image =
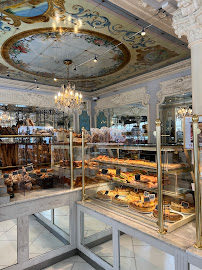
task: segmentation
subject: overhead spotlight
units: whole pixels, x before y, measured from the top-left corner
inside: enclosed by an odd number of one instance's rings
[[[35,83],[37,82],[37,79],[34,79]]]
[[[141,35],[144,36],[146,35],[145,28],[143,28],[141,32]]]
[[[74,71],[78,70],[77,69],[76,65],[74,68]]]
[[[94,61],[95,62],[97,62],[97,56],[95,54]]]
[[[57,81],[57,78],[54,78],[54,81]]]
[[[39,86],[37,84],[37,89],[39,89]]]

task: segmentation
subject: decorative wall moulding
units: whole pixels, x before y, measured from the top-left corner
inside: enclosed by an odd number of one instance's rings
[[[119,94],[118,94],[108,97],[103,98],[98,100],[96,105],[95,110],[96,114],[100,111],[105,109],[112,108],[122,105],[121,106],[137,103],[141,103],[146,106],[147,105],[149,104],[150,96],[150,95],[146,93],[146,87],[141,87],[143,88],[134,89],[133,91],[129,91]]]
[[[158,104],[160,104],[165,100],[163,99],[167,96],[179,95],[185,93],[192,92],[191,75],[190,75],[179,78],[177,78],[167,81],[161,82],[160,85],[160,89],[161,89],[158,93],[157,91]]]
[[[35,90],[37,91],[37,84],[35,83],[28,82],[15,80],[12,79],[0,78],[0,89],[6,89],[15,91],[16,90],[26,91]],[[54,94],[58,92],[59,88],[59,87],[50,86],[48,85],[44,85],[38,84],[40,90],[40,92],[48,93],[52,93]]]
[[[123,89],[127,87],[138,85],[142,83],[148,82],[171,74],[176,74],[177,72],[181,72],[187,70],[191,68],[191,60],[189,59],[182,61],[154,71],[141,75],[119,83],[113,85],[105,88],[103,88],[87,95],[88,97],[90,96],[92,97],[96,95],[102,95],[106,93],[118,91]]]
[[[6,104],[24,105],[29,106],[42,107],[55,108],[54,97],[50,95],[44,95],[40,94],[23,92],[19,91],[4,90],[0,90],[0,102]]]

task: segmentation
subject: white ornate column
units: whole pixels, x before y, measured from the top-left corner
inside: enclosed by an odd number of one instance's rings
[[[173,14],[173,25],[176,34],[180,37],[184,35],[187,36],[189,47],[191,50],[191,61],[192,83],[192,97],[193,113],[195,114],[202,115],[202,0],[176,0],[179,8]]]

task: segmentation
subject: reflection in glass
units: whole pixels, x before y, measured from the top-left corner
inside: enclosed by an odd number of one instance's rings
[[[1,222],[0,223],[0,269],[2,269],[15,264],[17,263],[17,219],[12,219],[14,220],[9,220]]]
[[[38,214],[33,215],[29,216],[29,240],[30,244],[29,249],[29,257],[30,259],[34,257],[39,256],[43,254],[62,247],[69,243],[63,241],[63,239],[56,229],[58,228],[51,223],[48,219],[45,219]]]
[[[110,264],[113,265],[113,255],[112,234],[112,227],[86,214],[83,215],[84,220],[83,221],[84,227],[82,228],[83,230],[83,235],[82,244],[86,246],[88,248],[94,253]]]
[[[54,210],[54,224],[63,231],[67,234],[69,235],[69,205],[67,205],[62,207],[56,208]]]

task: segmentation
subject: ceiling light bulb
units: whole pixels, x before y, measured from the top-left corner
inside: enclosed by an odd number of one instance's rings
[[[81,100],[82,96],[82,95],[80,94],[79,96]]]
[[[57,81],[57,78],[54,78],[54,81]]]
[[[142,36],[145,36],[146,34],[144,27],[141,33]]]
[[[67,18],[70,23],[71,20],[71,15],[68,15],[68,18]]]
[[[39,86],[37,86],[37,89],[39,89]]]
[[[95,54],[94,61],[95,62],[97,62],[97,56]]]
[[[82,20],[80,19],[78,20],[79,26],[82,26]]]
[[[52,26],[52,27],[55,32],[56,28],[56,25],[53,21]]]
[[[74,27],[74,32],[77,33],[78,33],[78,26],[76,24]]]
[[[61,93],[59,91],[58,96],[59,98],[61,94]]]
[[[73,91],[70,91],[70,95],[73,95]]]
[[[57,99],[57,95],[55,95],[55,101]]]
[[[75,95],[78,96],[79,95],[77,91]]]
[[[58,23],[60,19],[58,14],[57,16],[56,14],[55,19],[57,23]]]

